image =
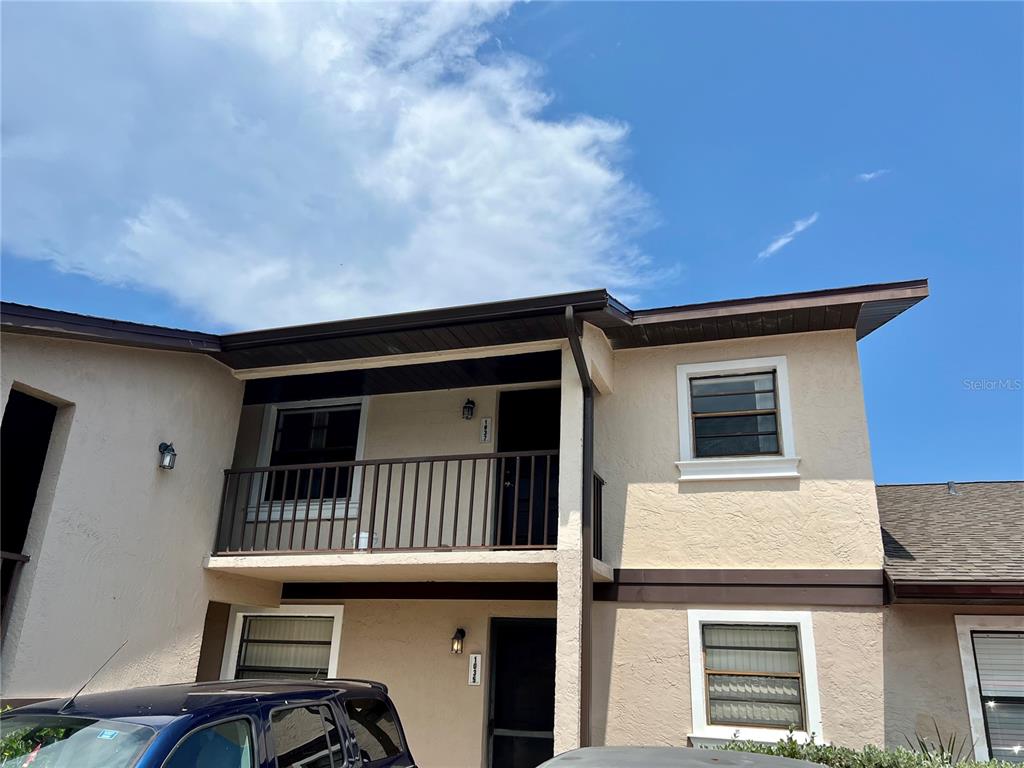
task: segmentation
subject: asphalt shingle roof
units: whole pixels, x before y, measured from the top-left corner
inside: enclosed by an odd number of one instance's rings
[[[949,484],[905,485],[881,485],[876,488],[881,521],[886,569],[893,579],[919,581],[1024,581],[1024,481],[1005,482],[971,482],[954,484],[955,493],[950,493]]]

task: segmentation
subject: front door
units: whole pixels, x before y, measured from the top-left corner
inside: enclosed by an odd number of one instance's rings
[[[559,442],[560,390],[556,388],[504,391],[499,394],[497,436],[497,452],[527,454],[498,459],[495,539],[499,546],[552,546],[556,545],[558,462],[556,454]]]
[[[554,695],[555,689],[555,619],[509,619],[495,618],[491,620],[490,679],[490,703],[488,735],[489,768],[533,768],[553,756]]]

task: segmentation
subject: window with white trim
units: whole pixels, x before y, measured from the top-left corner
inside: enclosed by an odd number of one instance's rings
[[[785,356],[776,357],[677,365],[680,459],[677,463],[680,481],[763,478],[796,478],[798,464],[789,395],[788,371]]]
[[[282,678],[287,679],[322,679],[336,676],[340,646],[342,606],[300,606],[296,605],[270,609],[255,609],[233,608],[229,622],[222,673],[224,679]]]
[[[696,458],[774,454],[779,454],[775,371],[769,370],[753,374],[695,377],[689,378],[692,427],[693,453]]]
[[[798,627],[790,625],[703,624],[702,629],[706,697],[708,702],[707,720],[710,725],[758,726],[804,730],[801,660]]]
[[[758,741],[774,741],[784,736],[792,728],[797,739],[807,740],[811,734],[823,739],[811,615],[808,611],[758,611],[689,609],[688,622],[693,722],[691,736],[696,743],[740,738]]]
[[[972,631],[972,640],[982,702],[986,740],[992,759],[1024,763],[1024,632],[992,631],[976,631]]]
[[[979,761],[995,759],[1024,764],[1024,616],[957,615],[955,619],[974,747],[974,758]]]

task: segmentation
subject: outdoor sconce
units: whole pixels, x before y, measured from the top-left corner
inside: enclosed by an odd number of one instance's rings
[[[175,451],[172,443],[161,442],[158,447],[160,458],[159,466],[161,469],[170,470],[174,468],[177,455]]]
[[[451,639],[451,655],[459,655],[463,653],[464,644],[464,640],[466,636],[466,630],[460,627],[461,628],[457,628]]]
[[[472,420],[474,415],[475,407],[475,402],[471,399],[467,399],[462,408],[462,418],[465,420]]]

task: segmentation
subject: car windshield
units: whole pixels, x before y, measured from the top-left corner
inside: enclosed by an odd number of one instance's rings
[[[90,718],[12,713],[0,719],[0,768],[128,768],[133,765],[155,733],[154,729],[144,726]]]

